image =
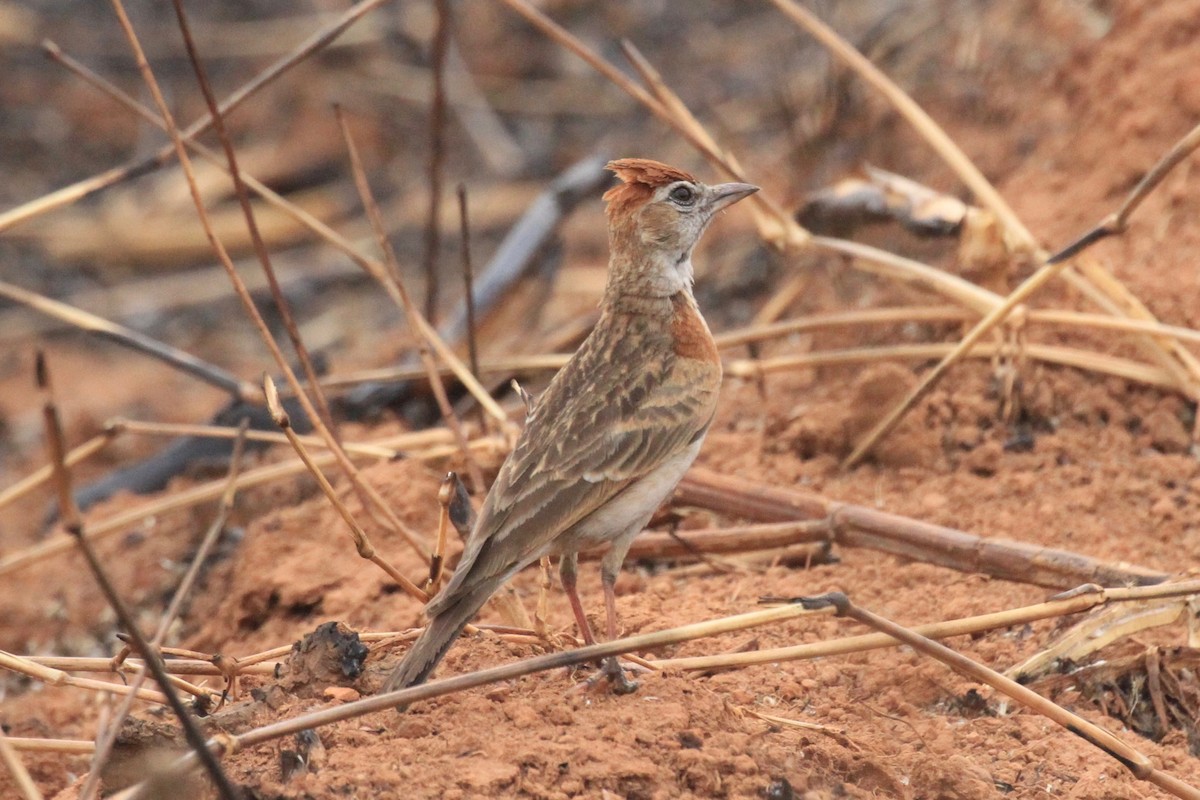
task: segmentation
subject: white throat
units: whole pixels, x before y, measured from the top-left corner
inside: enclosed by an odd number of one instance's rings
[[[649,288],[654,294],[662,296],[672,296],[683,290],[691,290],[694,280],[694,268],[689,254],[680,260],[668,257],[660,257],[647,274]]]

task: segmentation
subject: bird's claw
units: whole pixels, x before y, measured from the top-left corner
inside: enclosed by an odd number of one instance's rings
[[[581,691],[591,693],[603,682],[607,682],[611,693],[618,695],[626,695],[636,692],[640,684],[636,681],[631,680],[617,657],[610,657],[603,660],[599,669],[583,682],[573,689],[571,693]]]

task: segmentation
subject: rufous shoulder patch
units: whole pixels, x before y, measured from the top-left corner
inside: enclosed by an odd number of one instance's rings
[[[720,359],[717,347],[709,329],[692,300],[681,292],[672,297],[673,313],[671,328],[674,352],[678,357],[697,360],[719,365]]]

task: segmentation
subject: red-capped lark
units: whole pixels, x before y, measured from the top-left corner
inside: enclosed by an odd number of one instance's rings
[[[611,257],[600,319],[594,330],[529,411],[524,430],[488,494],[451,581],[426,607],[429,624],[385,684],[385,692],[423,683],[483,604],[514,574],[548,554],[559,555],[561,580],[585,642],[595,640],[576,591],[577,552],[611,542],[601,567],[609,639],[617,637],[614,582],[631,543],[695,460],[715,411],[722,374],[717,348],[693,297],[692,249],[717,212],[758,190],[743,182],[708,186],[681,170],[647,159],[619,159],[607,165],[622,181],[605,193]],[[633,691],[615,657],[603,665],[616,691]]]

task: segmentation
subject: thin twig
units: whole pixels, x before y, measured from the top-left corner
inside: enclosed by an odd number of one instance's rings
[[[1137,602],[1155,598],[1184,597],[1200,592],[1200,581],[1194,580],[1177,583],[1165,583],[1151,586],[1102,588],[1097,585],[1087,585],[1028,606],[916,626],[911,630],[929,638],[940,639],[963,635],[974,635],[996,629],[1020,626],[1041,620],[1080,613],[1105,604],[1121,602]],[[650,667],[661,670],[678,669],[698,671],[837,656],[899,645],[903,643],[885,633],[872,633],[747,652],[649,660]],[[779,602],[795,602],[790,598]]]
[[[123,433],[167,437],[193,436],[214,438],[235,439],[239,437],[239,429],[233,427],[201,424],[173,423],[134,420],[118,417],[110,420],[107,424]],[[341,445],[350,454],[375,457],[382,460],[396,459],[405,454],[403,449],[370,443],[356,443],[346,442]],[[258,430],[247,430],[244,437],[249,441],[283,444],[289,443],[288,437],[279,432]],[[311,435],[297,435],[300,441],[310,447],[327,448],[327,442],[320,437]]]
[[[432,322],[436,322],[439,299],[440,276],[439,271],[441,239],[440,222],[442,173],[445,154],[445,119],[446,115],[445,72],[446,55],[450,32],[451,14],[448,0],[435,0],[436,21],[431,50],[432,84],[429,121],[428,208],[424,236],[423,262],[426,284],[424,316]]]
[[[224,800],[238,800],[239,795],[216,759],[206,747],[202,734],[177,692],[157,653],[142,636],[129,610],[111,582],[93,547],[83,534],[83,524],[72,494],[70,472],[65,463],[65,449],[64,438],[44,355],[38,352],[36,368],[37,385],[43,396],[43,418],[55,479],[61,518],[67,531],[75,541],[97,583],[125,632],[131,637],[134,648],[142,657],[177,718],[189,743]],[[114,8],[123,27],[130,25],[120,0],[113,0]]]
[[[146,689],[132,690],[128,685],[72,676],[61,670],[45,666],[32,659],[22,657],[0,650],[0,667],[28,676],[50,686],[66,686],[115,695],[123,695],[134,694],[139,699],[160,704],[166,704],[166,698],[162,693]]]
[[[79,740],[21,737],[8,737],[8,742],[15,750],[31,752],[50,752],[87,755],[95,751],[95,743],[90,740]]]
[[[1200,800],[1200,791],[1169,774],[1155,768],[1146,756],[1110,733],[997,672],[943,645],[852,603],[844,593],[832,593],[816,597],[803,598],[799,601],[804,607],[814,609],[835,608],[838,616],[846,616],[900,641],[918,651],[940,661],[962,675],[990,686],[1060,725],[1114,758],[1138,778],[1151,783],[1178,797],[1187,800]]]
[[[0,759],[5,765],[25,800],[43,800],[42,796],[25,766],[18,752],[0,726]]]
[[[469,216],[467,190],[465,184],[460,183],[457,188],[460,224],[460,250],[465,292],[464,297],[466,316],[466,335],[469,363],[472,373],[477,380],[480,376],[477,340],[477,329],[473,266],[471,257]],[[486,432],[488,428],[486,415],[480,406],[479,410],[479,423],[482,431]]]
[[[427,558],[428,549],[416,534],[405,525],[377,492],[362,480],[358,472],[305,393],[294,371],[284,356],[236,269],[227,251],[213,230],[210,218],[200,193],[197,180],[179,130],[176,125],[135,31],[122,14],[122,27],[138,65],[139,70],[173,142],[199,220],[209,242],[226,272],[243,307],[318,433],[327,441],[330,451],[357,491],[364,496],[363,500],[365,507],[378,509],[393,529],[422,557]],[[220,110],[214,106],[209,108],[219,116]],[[231,173],[236,171],[236,165],[230,162]],[[119,7],[120,0],[112,0]]]
[[[268,406],[276,423],[288,438],[293,447],[323,492],[348,526],[358,554],[363,558],[377,565],[408,594],[424,604],[428,599],[428,595],[376,551],[369,537],[346,507],[323,473],[315,464],[312,457],[292,429],[289,417],[282,407],[275,385],[270,377],[265,377],[264,388]]]
[[[832,542],[833,533],[829,519],[817,519],[774,523],[762,523],[732,527],[669,532],[644,531],[634,539],[626,557],[628,561],[651,559],[668,559],[682,557],[699,557],[705,554],[739,554],[784,548],[795,544]],[[607,548],[586,550],[580,553],[582,559],[598,559],[607,552]]]
[[[931,266],[872,246],[833,237],[813,236],[810,242],[812,246],[855,259],[853,266],[859,270],[901,281],[934,291],[982,315],[996,308],[1001,302],[1000,296],[967,280]]]
[[[148,355],[168,365],[229,393],[236,398],[250,403],[262,405],[261,394],[253,384],[242,380],[226,370],[175,347],[91,313],[0,280],[0,296],[21,304],[78,328]]]
[[[776,624],[803,616],[832,614],[834,609],[806,610],[796,604],[725,617],[545,655],[366,698],[281,721],[237,735],[227,735],[209,741],[210,747],[224,756],[308,729],[356,718],[365,714],[397,707],[535,673],[596,661],[606,657],[667,646],[682,642],[765,625]],[[195,766],[195,756],[189,753],[172,764],[172,770],[180,772]],[[143,796],[140,788],[121,796],[130,800]]]
[[[174,150],[173,145],[166,145],[151,156],[109,170],[20,205],[0,214],[0,232],[47,212],[68,205],[118,183],[145,175],[169,163]],[[292,68],[331,43],[356,21],[387,0],[362,0],[356,4],[273,63],[225,99],[220,106],[222,113],[228,114],[267,85]],[[191,139],[208,130],[212,119],[205,115],[181,132],[181,138]]]
[[[812,13],[793,0],[771,0],[781,11],[808,32],[870,85],[880,92],[930,145],[980,201],[1001,223],[1010,241],[1038,261],[1046,259],[1047,254],[996,189],[936,122],[910,97],[850,44]],[[1155,319],[1125,285],[1115,280],[1097,280],[1104,277],[1097,265],[1085,264],[1080,275],[1069,267],[1061,273],[1067,282],[1103,309],[1117,317],[1139,316],[1146,319]],[[1200,361],[1175,343],[1166,349],[1160,342],[1142,337],[1139,341],[1152,357],[1179,378],[1180,387],[1194,397],[1199,390],[1196,385],[1200,377]]]
[[[958,345],[954,343],[927,343],[922,344],[851,348],[843,350],[819,351],[789,356],[761,359],[739,359],[726,362],[726,375],[749,378],[772,372],[826,366],[866,363],[891,360],[929,361],[953,352]],[[1072,348],[1049,345],[1029,344],[1025,348],[1025,355],[1038,361],[1111,375],[1166,389],[1178,388],[1171,376],[1159,367],[1132,360]],[[976,346],[963,358],[989,358],[1004,350],[1003,344],[989,343]]]
[[[93,542],[118,534],[128,526],[150,517],[217,499],[223,491],[223,479],[192,487],[155,499],[91,524],[86,534]],[[382,441],[392,442],[401,448],[427,446],[423,451],[406,450],[407,457],[417,459],[442,458],[458,451],[448,431],[439,429],[404,434]],[[56,555],[69,551],[74,547],[71,537],[60,535],[46,541],[0,558],[0,577]],[[308,469],[301,460],[296,459],[246,471],[238,480],[239,489],[263,485],[285,477],[303,473]],[[501,452],[510,445],[502,437],[488,437],[473,441],[472,446],[486,451]],[[313,461],[320,467],[335,463],[333,453],[322,453],[312,456]],[[450,442],[439,447],[437,443]]]
[[[356,185],[371,224],[390,271],[391,279],[410,324],[415,322],[419,315],[401,279],[399,265],[369,184],[357,148],[354,143],[347,121],[340,107],[335,107],[335,113],[345,141]],[[425,335],[420,326],[415,324],[418,352],[443,419],[456,438],[476,491],[482,492],[485,486],[481,472],[471,453],[461,422],[451,405],[430,350],[432,338]]]
[[[366,255],[360,248],[311,214],[244,172],[242,177],[246,185],[269,203],[289,216],[348,257],[387,288],[398,306],[402,306],[400,299],[394,295],[395,290],[386,282],[387,269],[382,263]],[[500,407],[424,318],[420,317],[415,322],[416,326],[429,341],[432,347],[486,412],[505,427],[507,419]],[[164,130],[168,130],[163,119],[93,72],[64,54],[55,46],[47,44],[52,57],[93,86],[117,100],[120,104]],[[220,157],[199,143],[186,140],[185,144],[228,174],[229,168]],[[590,159],[577,167],[590,165]],[[563,176],[574,178],[573,173]]]
[[[126,674],[141,669],[143,661],[133,658],[126,658],[116,670],[112,658],[49,656],[18,656],[29,663],[58,670],[67,670],[73,672],[88,672]],[[183,675],[212,676],[223,675],[222,671],[209,660],[170,658],[164,660],[164,667],[172,674]],[[250,670],[253,674],[270,675],[274,670],[274,665],[255,665]],[[245,666],[239,659],[239,663],[245,670]]]
[[[190,593],[203,565],[224,529],[232,510],[244,452],[248,422],[245,418],[238,428],[224,489],[216,515],[203,536],[189,567],[162,616],[149,646],[160,650],[184,602]],[[96,748],[87,777],[79,794],[80,800],[90,800],[99,789],[102,770],[119,735],[122,725],[132,708],[133,694],[125,698],[101,734],[97,737]],[[131,685],[135,690],[142,685],[149,673],[144,664],[136,673]]]
[[[968,322],[978,317],[967,310],[944,306],[903,306],[814,314],[767,324],[758,324],[715,334],[714,338],[719,348],[728,348],[754,341],[781,337],[794,333],[834,328],[899,323]],[[1025,312],[1028,322],[1053,326],[1143,333],[1175,339],[1179,341],[1200,344],[1200,330],[1141,319],[1133,319],[1062,309],[1030,309]]]
[[[52,479],[54,467],[48,463],[0,492],[0,509]],[[115,438],[119,431],[112,426],[106,425],[104,431],[72,449],[66,454],[65,461],[68,466],[74,466],[91,457],[103,449]]]
[[[1171,170],[1200,146],[1200,125],[1197,125],[1173,146],[1138,183],[1129,193],[1118,210],[1106,216],[1093,228],[1048,258],[1048,263],[1056,263],[1070,259],[1100,240],[1106,237],[1123,233],[1127,228],[1129,218],[1142,202],[1161,182]]]
[[[317,373],[302,339],[289,302],[285,298],[279,284],[266,246],[261,234],[246,185],[242,178],[235,150],[224,123],[224,118],[195,44],[182,0],[173,0],[178,26],[199,87],[207,105],[213,129],[223,149],[236,195],[248,228],[254,250],[267,279],[269,290],[277,311],[295,351],[312,392],[316,412],[334,440],[338,439],[336,425],[319,383]],[[305,404],[306,410],[312,415],[312,410]]]

